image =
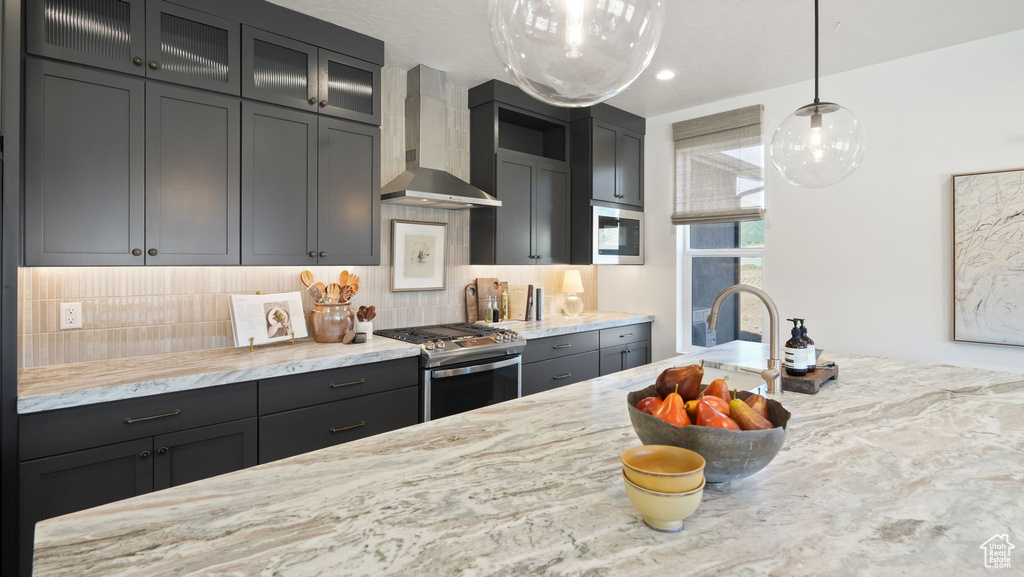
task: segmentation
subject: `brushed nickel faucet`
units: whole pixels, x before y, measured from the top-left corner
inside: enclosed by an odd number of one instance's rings
[[[760,299],[768,310],[770,322],[770,357],[767,361],[767,368],[759,372],[767,386],[767,393],[772,394],[782,394],[781,377],[781,361],[779,355],[779,339],[778,312],[777,307],[772,298],[760,288],[747,284],[736,284],[721,291],[714,299],[707,321],[709,329],[713,330],[717,328],[720,308],[728,297],[738,293],[744,292],[755,296]]]

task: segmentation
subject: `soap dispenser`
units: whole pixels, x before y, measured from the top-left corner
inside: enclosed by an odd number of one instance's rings
[[[797,319],[787,319],[788,321],[793,322],[794,326],[791,332],[791,338],[785,343],[784,356],[784,365],[787,374],[791,376],[803,376],[807,374],[807,360],[806,356],[807,346],[801,337],[801,333]]]
[[[804,319],[796,319],[800,324],[801,339],[802,339],[807,348],[806,352],[807,358],[807,373],[813,373],[816,369],[816,360],[817,356],[816,352],[815,343],[808,335],[808,330],[805,325]]]

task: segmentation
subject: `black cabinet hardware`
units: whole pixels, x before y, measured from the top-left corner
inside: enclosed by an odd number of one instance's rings
[[[177,416],[181,414],[181,410],[175,410],[170,412],[156,415],[148,416],[144,417],[134,418],[129,417],[124,420],[125,424],[131,424],[140,422],[149,421],[162,418]]]
[[[161,454],[166,454],[168,451],[168,447],[161,447],[158,449],[158,453]]]
[[[572,376],[572,373],[564,373],[566,374],[552,376],[554,377],[552,378],[558,380],[568,378]]]
[[[146,459],[151,455],[150,451],[144,451],[139,455],[140,459]]]
[[[141,66],[144,62],[143,58],[139,57],[135,57],[134,59],[133,57],[133,63],[138,66]]]
[[[158,250],[154,248],[152,248],[148,250],[148,254],[151,256],[157,256],[158,254]]]
[[[352,430],[366,425],[366,421],[361,421],[356,424],[343,427],[335,428],[331,428],[330,430],[331,434],[345,431]]]
[[[141,256],[143,253],[142,249],[136,248],[132,250],[132,255],[135,256]]]
[[[154,70],[158,69],[160,65],[157,61],[153,60],[152,59],[149,63],[149,67]]]
[[[332,388],[338,388],[358,384],[362,384],[366,382],[366,378],[360,378],[360,379],[353,381],[342,383],[333,383],[329,386]]]
[[[563,349],[571,347],[573,345],[570,343],[564,343],[566,344],[556,345],[551,348],[553,349]]]

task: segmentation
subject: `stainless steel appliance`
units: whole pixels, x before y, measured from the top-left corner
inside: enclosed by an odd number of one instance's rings
[[[521,397],[521,355],[526,345],[526,340],[513,331],[471,323],[454,323],[410,328],[377,330],[373,334],[421,345],[420,358],[423,420],[428,421]]]
[[[643,257],[644,216],[643,212],[625,210],[595,205],[592,209],[593,216],[592,229],[593,238],[592,243],[593,249],[592,264],[643,264]]]

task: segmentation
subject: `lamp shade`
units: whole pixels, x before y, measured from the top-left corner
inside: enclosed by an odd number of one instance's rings
[[[567,270],[564,275],[562,287],[562,293],[580,293],[584,292],[584,288],[579,270]]]

